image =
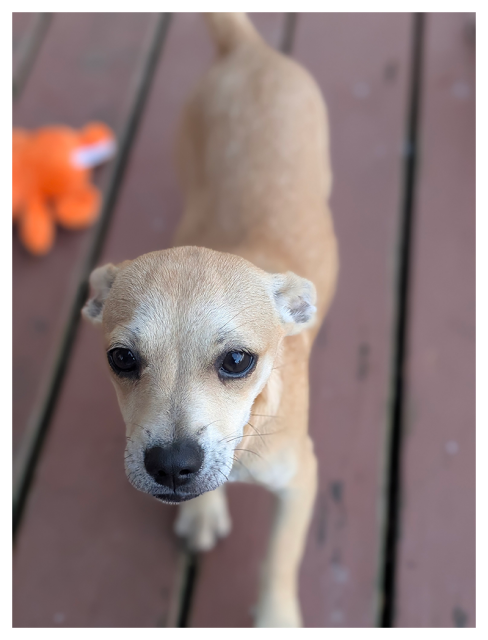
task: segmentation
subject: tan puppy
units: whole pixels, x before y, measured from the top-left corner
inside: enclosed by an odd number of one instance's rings
[[[127,429],[126,472],[132,485],[164,502],[181,504],[175,530],[196,550],[207,550],[231,530],[223,485],[228,480],[260,483],[276,494],[277,507],[269,551],[262,576],[256,623],[260,626],[300,626],[301,619],[297,590],[297,576],[316,491],[317,467],[308,428],[308,361],[312,343],[332,298],[337,275],[337,251],[331,216],[327,204],[331,183],[326,116],[320,93],[313,79],[297,64],[266,46],[244,14],[207,14],[207,20],[219,50],[219,58],[204,77],[185,110],[178,144],[180,173],[186,199],[184,215],[173,248],[140,256],[137,260],[96,268],[90,279],[93,292],[83,311],[87,318],[102,325],[113,382]]]

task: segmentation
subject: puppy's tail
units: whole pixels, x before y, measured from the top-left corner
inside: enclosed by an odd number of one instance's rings
[[[221,55],[227,54],[242,43],[250,41],[263,42],[260,36],[245,13],[240,13],[236,12],[230,13],[221,12],[219,13],[203,13],[218,50]]]

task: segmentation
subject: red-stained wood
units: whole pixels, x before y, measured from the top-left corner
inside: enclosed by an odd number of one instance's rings
[[[177,562],[177,542],[171,531],[176,509],[158,503],[134,491],[123,475],[124,429],[109,381],[101,345],[92,328],[84,326],[80,332],[25,515],[18,542],[14,572],[14,625],[39,626],[53,624],[72,626],[153,626],[159,624],[173,624],[181,572]],[[179,14],[174,18],[146,112],[100,263],[135,257],[141,253],[170,246],[172,234],[181,210],[181,196],[176,184],[172,151],[176,126],[184,101],[213,58],[214,52],[201,17],[194,14]],[[258,24],[274,45],[279,45],[283,16],[264,14],[258,18]],[[36,593],[36,604],[27,604]],[[268,509],[261,514],[266,520]]]
[[[123,469],[125,430],[110,381],[102,343],[96,329],[83,323],[80,327],[56,411],[50,429],[18,538],[14,568],[14,626],[82,626],[144,627],[174,625],[178,609],[182,574],[178,541],[171,531],[176,510],[134,490],[126,478]],[[142,253],[170,246],[172,233],[181,211],[181,200],[174,173],[172,151],[176,126],[184,101],[213,58],[214,53],[201,15],[179,14],[173,17],[140,129],[131,156],[100,263],[133,258]]]
[[[406,118],[411,16],[399,14],[300,14],[294,52],[319,81],[329,106],[334,183],[332,204],[340,246],[341,268],[338,291],[329,317],[315,345],[311,366],[311,428],[320,464],[320,488],[301,575],[301,599],[306,626],[373,626],[375,622],[383,494],[384,447],[390,377],[394,272],[402,191],[401,151]],[[474,626],[474,49],[464,40],[463,15],[453,14],[428,16],[419,187],[415,221],[411,325],[409,335],[407,426],[403,459],[403,507],[398,561],[397,626]],[[14,626],[145,627],[174,624],[182,574],[177,543],[171,531],[175,510],[134,491],[123,474],[124,429],[106,369],[101,342],[92,327],[81,326],[18,537],[14,557]],[[182,13],[174,18],[100,263],[120,260],[169,246],[182,206],[171,156],[176,124],[183,102],[214,56],[201,16]],[[193,626],[249,626],[271,517],[271,497],[258,487],[229,486],[234,532],[213,551],[201,558],[189,623]],[[41,309],[45,296],[58,313],[67,292],[46,291],[34,276],[43,263],[23,257],[24,282],[30,274],[32,288],[19,294]],[[59,287],[75,276],[61,273],[81,244],[65,244],[76,235],[60,234],[58,244],[65,247],[65,258],[50,269],[51,287]],[[258,14],[257,23],[276,47],[282,38],[280,14]],[[25,375],[37,366],[31,353],[42,353],[42,343],[28,343],[23,354]],[[92,77],[93,97],[102,95],[105,83]],[[22,97],[23,102],[39,69],[39,58]],[[80,119],[72,123],[79,127],[86,118],[78,104]],[[21,254],[14,246],[14,264]],[[14,378],[15,393],[23,391]]]
[[[22,43],[31,29],[36,17],[36,13],[26,12],[12,12],[12,55],[13,69],[15,69],[17,55],[21,49]]]
[[[235,484],[227,484],[226,489],[232,522],[232,530],[229,536],[223,540],[211,551],[199,556],[198,569],[188,626],[195,627],[206,627],[233,628],[252,627],[254,623],[253,619],[262,562],[265,556],[272,521],[273,503],[272,495],[261,487],[253,485]]]
[[[169,247],[180,216],[183,202],[177,179],[174,160],[176,132],[183,106],[198,82],[214,60],[215,52],[204,22],[199,13],[174,14],[171,33],[152,92],[130,165],[130,169],[121,189],[120,202],[114,215],[113,227],[108,236],[103,254],[99,262],[119,262],[126,259],[132,259],[144,253]],[[282,34],[283,14],[259,14],[256,24],[273,45],[278,45]]]
[[[38,52],[43,42],[51,20],[51,14],[47,13],[12,13],[12,80],[13,96],[14,100],[18,99],[24,87],[29,74],[35,61]]]
[[[410,53],[411,16],[402,14],[299,14],[293,53],[313,74],[325,95],[330,115],[334,180],[332,206],[339,243],[341,267],[337,294],[329,316],[315,344],[311,365],[311,394],[310,427],[320,465],[319,492],[301,573],[300,592],[305,625],[310,627],[349,626],[375,626],[382,530],[384,445],[389,391],[394,296],[393,283],[402,192],[402,143],[405,129]],[[271,497],[255,487],[231,486],[229,492],[234,528],[230,537],[201,559],[190,622],[191,626],[248,626],[253,623],[250,612],[256,600],[260,565],[266,548],[270,519]]]
[[[202,19],[198,14],[175,14],[173,32],[161,65],[165,81],[158,80],[155,84],[129,174],[122,189],[120,206],[115,215],[113,228],[108,238],[101,262],[115,262],[136,257],[142,253],[168,247],[180,216],[182,199],[177,183],[173,159],[175,132],[184,102],[214,58],[214,49]],[[241,553],[242,561],[232,576],[232,588],[225,593],[225,608],[217,598],[213,604],[221,610],[210,625],[217,624],[223,614],[231,627],[236,614],[239,618],[239,626],[250,625],[249,612],[242,608],[240,596],[248,597],[248,590],[253,588],[260,561],[255,560],[249,565]],[[244,534],[253,549],[266,543],[245,530],[250,511],[258,521],[265,523],[269,518],[271,504],[269,496],[256,489],[257,503],[247,500],[245,508],[233,514],[236,525]],[[262,35],[276,48],[281,44],[284,33],[285,22],[283,14],[249,14]],[[212,576],[202,584],[214,590],[214,583],[219,582],[234,559],[230,557],[211,565]],[[175,508],[155,505],[167,511],[172,519],[175,514]],[[241,487],[230,487],[230,495],[238,495]],[[232,503],[239,509],[240,498]],[[241,512],[244,520],[238,524]]]
[[[135,74],[140,71],[146,39],[157,16],[153,14],[71,14],[55,14],[22,94],[13,111],[14,126],[33,128],[50,124],[61,124],[77,127],[95,119],[104,121],[118,133],[123,129]],[[29,419],[35,417],[45,395],[53,360],[67,319],[80,266],[93,238],[93,228],[80,232],[58,231],[55,246],[49,255],[41,258],[32,257],[21,247],[14,227],[13,240],[13,442],[16,453]],[[103,186],[106,168],[98,171],[96,182]]]
[[[310,425],[320,466],[319,492],[301,575],[301,593],[306,626],[372,627],[378,623],[378,599],[385,500],[384,474],[391,379],[392,344],[395,299],[394,286],[403,193],[403,155],[410,75],[412,15],[398,14],[322,14],[318,20],[306,15],[298,32],[296,55],[314,74],[322,87],[329,109],[334,180],[332,205],[340,251],[340,273],[336,298],[312,356]]]
[[[88,326],[82,324],[72,355],[64,386],[36,474],[16,542],[13,570],[13,627],[145,627],[164,626],[171,609],[171,598],[178,566],[178,546],[172,535],[170,518],[151,498],[135,491],[127,481],[124,470],[125,430],[108,375],[101,341]]]
[[[395,625],[401,627],[475,627],[475,206],[475,50],[469,16],[461,13],[427,14],[426,24],[420,129],[420,160],[414,221],[413,256],[406,378],[405,431],[402,452],[401,480],[402,494],[397,579]]]
[[[173,14],[168,38],[154,83],[126,176],[120,192],[119,202],[113,216],[112,225],[99,263],[114,262],[135,258],[144,253],[169,247],[182,210],[182,197],[178,186],[174,161],[176,133],[183,106],[196,84],[211,64],[214,57],[214,51],[202,17],[198,13]]]
[[[252,626],[252,609],[261,560],[266,546],[266,537],[261,535],[262,529],[268,530],[270,526],[272,505],[271,496],[259,487],[227,485],[227,491],[234,532],[237,532],[237,544],[242,546],[237,550],[235,534],[221,542],[216,549],[202,556],[199,561],[199,567],[188,623],[190,627],[245,627]],[[287,25],[285,15],[281,13],[250,13],[249,16],[260,33],[271,46],[278,49],[284,42]]]

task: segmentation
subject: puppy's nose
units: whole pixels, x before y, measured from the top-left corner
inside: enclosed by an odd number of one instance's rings
[[[172,489],[175,489],[191,480],[201,467],[203,462],[203,452],[201,446],[192,441],[187,440],[185,441],[178,441],[168,446],[164,447],[156,446],[146,451],[144,459],[145,468],[158,484],[166,486]]]

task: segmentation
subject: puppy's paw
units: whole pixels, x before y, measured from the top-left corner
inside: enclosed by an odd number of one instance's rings
[[[222,487],[214,491],[203,494],[197,498],[182,504],[179,508],[179,512],[174,529],[176,534],[185,539],[188,546],[191,551],[199,552],[208,551],[214,547],[218,539],[225,537],[230,533],[231,525],[225,494]]]
[[[255,627],[278,628],[286,628],[290,627],[295,628],[302,627],[302,621],[299,603],[294,599],[290,599],[286,601],[281,601],[270,599],[262,602],[256,607],[255,622]]]

